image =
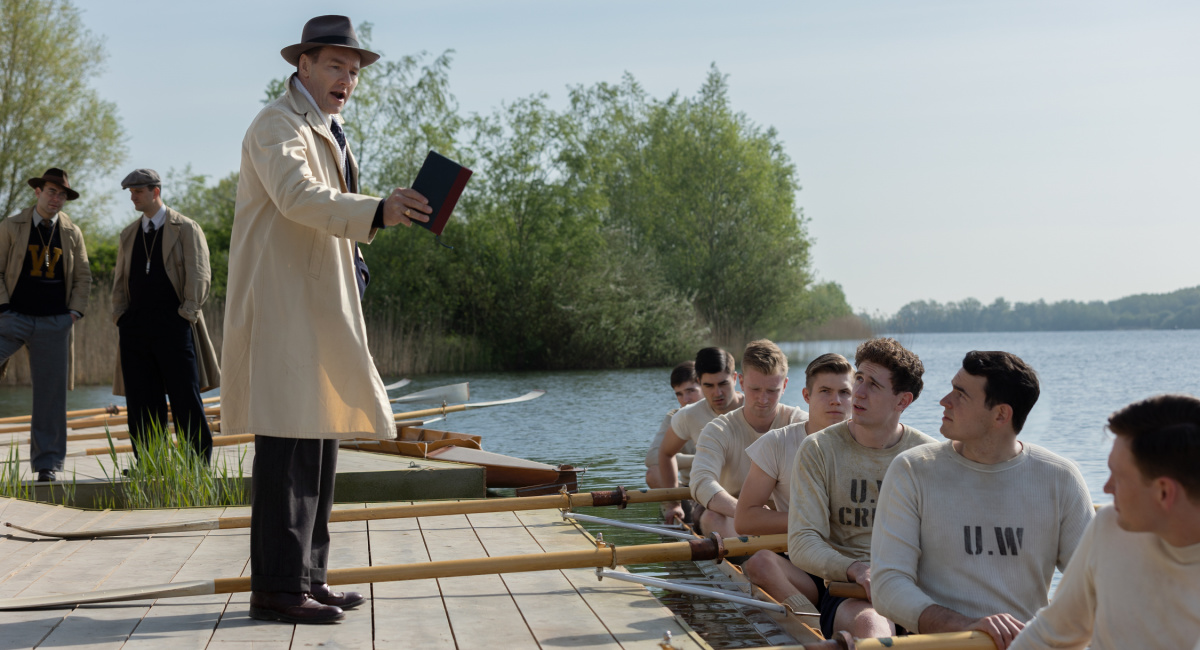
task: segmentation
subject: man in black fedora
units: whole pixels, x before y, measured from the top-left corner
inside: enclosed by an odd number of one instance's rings
[[[340,115],[357,84],[360,70],[380,57],[361,47],[348,17],[320,16],[305,24],[301,42],[282,49],[282,57],[296,69],[281,97],[264,107],[247,130],[243,143],[234,224],[231,234],[222,356],[223,380],[222,433],[255,435],[252,494],[250,615],[255,619],[302,623],[331,623],[365,600],[360,593],[331,591],[326,582],[330,540],[328,521],[331,510],[339,438],[395,438],[395,426],[386,392],[369,353],[360,299],[366,280],[357,265],[357,244],[370,242],[379,228],[428,220],[428,201],[411,189],[395,189],[385,200],[358,194],[358,168],[341,125]]]
[[[28,347],[33,389],[33,408],[31,426],[31,465],[39,482],[54,482],[56,472],[62,471],[66,449],[66,391],[73,387],[73,348],[70,335],[74,323],[83,316],[88,304],[91,276],[82,233],[61,210],[64,203],[79,198],[79,193],[70,187],[67,172],[52,167],[41,176],[27,180],[34,192],[37,204],[0,222],[0,361],[6,371],[9,359],[23,346]]]
[[[219,386],[219,367],[201,309],[208,296],[211,280],[208,245],[200,225],[165,205],[161,196],[161,178],[153,169],[136,169],[124,178],[120,186],[129,190],[132,204],[142,215],[120,233],[112,293],[113,318],[119,329],[119,350],[113,388],[114,394],[127,396],[129,428],[136,457],[157,423],[159,431],[166,432],[168,394],[176,432],[191,443],[191,448],[206,461],[212,456],[212,439],[200,393]]]

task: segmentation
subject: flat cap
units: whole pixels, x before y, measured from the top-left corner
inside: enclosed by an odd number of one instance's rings
[[[135,170],[125,177],[121,183],[122,190],[132,187],[157,186],[161,186],[161,180],[159,175],[155,170],[142,168]]]

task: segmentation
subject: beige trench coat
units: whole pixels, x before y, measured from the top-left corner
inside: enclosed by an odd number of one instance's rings
[[[64,212],[59,212],[58,221],[63,244],[63,260],[68,309],[86,314],[92,280],[83,235]],[[32,226],[32,218],[35,208],[31,207],[0,222],[0,297],[0,304],[7,304],[20,278]],[[72,327],[69,342],[68,389],[74,389],[74,352]],[[7,370],[7,359],[0,367],[0,378]]]
[[[208,296],[211,283],[209,251],[204,233],[196,222],[167,207],[165,221],[161,233],[164,268],[180,302],[178,314],[191,323],[201,393],[220,386],[220,372],[216,350],[209,336],[201,308]],[[140,217],[120,233],[112,294],[113,322],[117,322],[130,306],[129,280],[132,251],[141,223]],[[113,386],[113,395],[125,395],[121,360],[117,354]]]
[[[356,284],[353,260],[355,242],[369,242],[375,234],[371,224],[380,199],[348,192],[332,133],[308,100],[288,81],[286,93],[259,112],[243,139],[239,182],[231,238],[223,346],[222,433],[310,439],[395,438],[395,426],[384,386],[368,350],[364,318]],[[352,175],[358,172],[351,156]]]

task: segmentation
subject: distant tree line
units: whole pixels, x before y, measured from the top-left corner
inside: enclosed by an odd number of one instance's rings
[[[1106,302],[1100,301],[1082,302],[1070,300],[1048,304],[1044,301],[1012,304],[1000,297],[988,306],[973,298],[954,302],[919,301],[907,303],[891,318],[859,316],[869,321],[875,331],[902,332],[1073,331],[1078,330],[1151,329],[1200,329],[1200,285],[1163,294],[1139,294]]]

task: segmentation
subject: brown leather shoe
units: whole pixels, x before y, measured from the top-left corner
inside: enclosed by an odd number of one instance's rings
[[[268,621],[279,621],[296,624],[314,624],[335,622],[345,617],[342,608],[322,604],[303,593],[253,591],[250,598],[250,615],[253,619]]]
[[[365,598],[361,593],[351,591],[345,592],[335,592],[330,590],[327,584],[313,584],[311,587],[311,598],[324,605],[335,606],[345,610],[353,608],[358,606],[365,602]]]

